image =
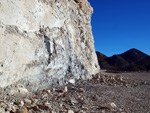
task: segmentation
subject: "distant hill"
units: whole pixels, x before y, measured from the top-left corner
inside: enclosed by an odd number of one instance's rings
[[[112,67],[112,66],[108,64],[108,62],[104,60],[109,57],[107,57],[107,56],[99,52],[96,52],[98,60],[99,63],[102,69],[108,68],[107,69],[113,68]]]
[[[148,55],[136,49],[131,49],[119,55],[120,56],[126,60],[126,61],[130,63],[130,64],[135,63],[139,61],[148,56]]]
[[[123,53],[118,55],[114,55],[110,57],[108,57],[105,55],[99,52],[96,52],[98,59],[99,64],[102,70],[103,69],[113,70],[120,71],[137,71],[142,70],[146,71],[150,70],[150,56],[134,48],[132,49],[131,49]]]
[[[99,63],[100,62],[106,61],[104,59],[108,58],[107,57],[107,56],[99,52],[96,52]]]

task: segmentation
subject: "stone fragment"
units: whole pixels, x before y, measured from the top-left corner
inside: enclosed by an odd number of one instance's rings
[[[32,101],[29,99],[24,99],[24,103],[28,105],[31,105]]]
[[[63,90],[64,93],[69,91],[68,90],[67,86],[66,85]]]
[[[55,92],[57,90],[54,88],[52,88],[52,91]]]
[[[32,99],[32,101],[35,105],[38,101],[38,99]]]
[[[49,112],[51,113],[56,113],[56,112],[52,110],[52,111]]]
[[[85,111],[81,110],[79,110],[79,113],[87,113]]]
[[[112,102],[105,105],[105,107],[107,107],[109,109],[116,109],[117,107],[115,103]]]
[[[48,102],[44,102],[44,105],[50,108],[50,103]]]
[[[28,93],[28,91],[22,84],[18,84],[17,87],[18,92],[22,93],[20,94],[24,94]]]
[[[42,104],[38,105],[39,109],[46,110],[46,112],[49,108],[49,107]]]
[[[38,106],[31,105],[31,108],[35,111],[39,111],[40,110]]]
[[[79,103],[78,102],[75,98],[71,98],[70,100],[72,105]]]
[[[74,113],[74,111],[72,110],[68,110],[67,113]]]
[[[22,100],[20,103],[20,106],[23,106],[24,104],[24,102]]]
[[[79,88],[78,91],[79,92],[84,92],[84,89],[83,88]]]
[[[75,79],[69,79],[68,82],[72,84],[75,84]]]
[[[51,90],[47,90],[47,91],[50,95],[51,91]]]
[[[14,104],[19,106],[23,106],[24,104],[24,102],[22,101],[15,101]]]

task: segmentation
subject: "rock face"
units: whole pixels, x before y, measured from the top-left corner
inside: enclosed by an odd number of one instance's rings
[[[93,10],[87,0],[23,0],[2,0],[0,3],[0,87],[4,87],[12,84],[18,81],[20,81],[26,85],[33,86],[31,87],[35,89],[44,87],[53,83],[57,83],[60,85],[64,84],[69,79],[74,78],[78,79],[81,78],[83,79],[90,78],[90,75],[95,74],[99,72],[99,68],[95,52],[94,46],[94,42],[91,30],[91,15]]]

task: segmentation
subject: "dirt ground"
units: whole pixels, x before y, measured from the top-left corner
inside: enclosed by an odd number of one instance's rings
[[[76,84],[71,84],[71,83],[66,86],[54,88],[50,87],[50,88],[35,92],[29,92],[28,94],[24,95],[18,94],[10,95],[8,90],[2,90],[1,88],[0,107],[0,113],[2,112],[13,113],[150,113],[150,72],[146,72],[114,73],[109,73],[103,70],[102,70],[100,74],[93,76],[93,79],[84,81],[80,80],[76,81]]]

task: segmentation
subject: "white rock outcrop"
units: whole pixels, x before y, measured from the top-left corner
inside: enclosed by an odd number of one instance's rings
[[[27,85],[32,86],[34,89],[48,86],[48,85],[57,83],[61,85],[65,83],[69,79],[77,79],[81,78],[83,79],[90,78],[90,75],[95,74],[99,72],[99,67],[95,53],[93,36],[91,30],[91,15],[93,10],[87,0],[1,0],[0,3],[0,87],[5,87],[19,81]]]

